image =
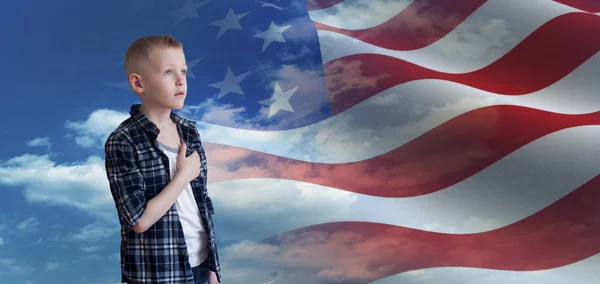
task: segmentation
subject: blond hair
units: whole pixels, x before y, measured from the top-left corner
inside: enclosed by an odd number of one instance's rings
[[[150,55],[153,49],[158,48],[182,48],[182,44],[173,37],[169,35],[151,35],[136,39],[128,48],[125,54],[124,62],[126,77],[128,75],[139,67],[140,63],[144,62],[150,59]]]

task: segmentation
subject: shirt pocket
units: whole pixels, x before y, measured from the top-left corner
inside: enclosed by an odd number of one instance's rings
[[[156,196],[168,183],[169,174],[167,172],[167,167],[165,167],[160,155],[154,151],[152,151],[139,155],[138,166],[141,173],[143,177],[144,184],[146,189],[145,194],[146,198],[150,199]]]

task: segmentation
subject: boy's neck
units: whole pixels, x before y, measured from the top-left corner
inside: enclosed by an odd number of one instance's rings
[[[149,106],[142,103],[140,107],[140,111],[152,122],[159,128],[173,124],[171,117],[171,109],[169,109],[158,107]]]

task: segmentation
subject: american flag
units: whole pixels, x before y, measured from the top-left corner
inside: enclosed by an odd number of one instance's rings
[[[190,69],[185,116],[196,119],[209,160],[209,193],[216,198],[216,229],[229,232],[216,235],[224,249],[224,283],[431,283],[596,283],[599,275],[592,271],[600,265],[600,180],[598,173],[600,130],[600,99],[598,81],[600,61],[600,0],[460,0],[312,0],[182,1],[174,3],[138,0],[134,5],[139,23],[135,35],[167,31],[183,42]],[[225,220],[238,203],[259,213],[263,228],[239,219],[236,228]],[[248,279],[234,271],[243,268],[256,278]],[[106,85],[126,87],[123,82],[107,80]]]

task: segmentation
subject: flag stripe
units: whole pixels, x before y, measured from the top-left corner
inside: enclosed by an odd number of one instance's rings
[[[454,29],[472,13],[485,3],[485,0],[463,0],[458,3],[456,2],[444,0],[415,0],[408,7],[386,22],[378,26],[362,30],[349,30],[341,29],[317,22],[315,22],[317,29],[330,31],[346,35],[368,43],[392,50],[410,50],[422,48],[435,42],[446,35]]]
[[[536,91],[549,86],[568,74],[600,50],[600,29],[589,29],[580,33],[581,26],[600,24],[600,17],[592,14],[574,13],[561,16],[546,24],[497,61],[480,70],[464,74],[449,74],[427,69],[406,61],[379,54],[358,54],[334,60],[324,65],[328,90],[333,112],[339,113],[372,96],[395,85],[417,79],[438,79],[452,81],[495,93],[507,95],[520,95]],[[371,80],[369,85],[357,85],[356,68],[360,68],[360,76]],[[559,30],[561,37],[555,36]]]
[[[344,0],[307,0],[307,8],[309,11],[312,10],[316,10],[328,8],[333,6],[339,3],[344,2]]]
[[[512,105],[565,114],[585,114],[600,111],[600,97],[596,94],[600,86],[600,80],[596,79],[596,70],[600,63],[600,52],[560,81],[540,91],[521,96],[507,96],[490,93],[452,82],[437,80],[421,80],[398,85],[364,101],[350,109],[333,117],[305,127],[281,131],[258,131],[230,128],[198,121],[203,141],[232,146],[303,161],[332,164],[362,161],[394,150],[452,119],[474,110],[488,106]]]
[[[349,221],[373,222],[406,227],[434,232],[458,234],[470,234],[483,232],[503,227],[516,222],[556,202],[594,177],[599,174],[600,153],[592,155],[597,143],[592,142],[583,142],[579,139],[594,139],[600,136],[588,132],[600,130],[600,126],[588,126],[562,130],[539,139],[519,149],[485,169],[451,186],[430,194],[400,198],[390,198],[349,192],[343,189],[321,186],[309,182],[281,179],[253,178],[260,175],[259,170],[250,166],[241,166],[235,169],[228,168],[229,164],[222,164],[223,160],[231,161],[228,157],[222,158],[234,151],[207,148],[212,153],[213,173],[220,176],[229,171],[249,173],[254,171],[252,178],[215,182],[209,177],[211,191],[216,200],[222,200],[225,207],[237,203],[231,196],[268,196],[271,198],[252,203],[252,206],[268,208],[284,201],[293,208],[299,204],[324,204],[323,198],[331,198],[330,207],[337,212],[348,212],[344,214],[309,214],[308,218],[297,220],[292,224],[280,225],[277,229],[289,230],[318,223]],[[280,233],[272,226],[260,232],[266,237]],[[553,145],[563,145],[564,149],[554,150]],[[548,167],[538,170],[542,165],[557,165],[561,166]],[[283,165],[286,171],[299,171]],[[346,177],[359,175],[356,173],[347,173]],[[536,176],[535,180],[530,180],[530,175]],[[363,180],[353,179],[358,184]],[[488,183],[494,186],[481,186]],[[584,170],[572,171],[579,168]],[[356,201],[344,201],[351,199]]]
[[[559,267],[547,270],[533,271],[506,271],[478,268],[456,267],[448,267],[421,269],[399,274],[375,281],[370,283],[377,284],[388,284],[409,283],[413,284],[430,283],[437,283],[436,279],[444,279],[443,284],[531,284],[535,283],[552,284],[596,284],[598,281],[597,269],[600,263],[600,253],[593,256],[563,267]]]
[[[445,123],[403,146],[385,154],[360,162],[341,164],[328,164],[312,163],[221,145],[205,143],[211,154],[209,158],[217,159],[216,155],[224,155],[228,152],[236,152],[239,158],[231,158],[230,163],[237,167],[230,171],[219,171],[217,175],[209,175],[210,182],[257,177],[299,180],[369,195],[392,197],[404,197],[422,195],[441,190],[471,176],[491,165],[520,148],[529,146],[529,143],[560,129],[582,125],[600,125],[600,112],[587,115],[570,116],[517,107],[496,106],[474,111],[460,116]],[[355,175],[364,176],[359,180],[346,178]],[[529,118],[528,122],[523,123],[524,117]]]
[[[548,269],[566,265],[585,259],[600,252],[600,211],[596,208],[600,207],[600,175],[596,177],[559,201],[531,216],[511,225],[480,234],[460,235],[435,233],[382,224],[359,222],[347,222],[320,224],[291,231],[267,239],[261,242],[278,248],[277,254],[271,257],[270,261],[285,262],[282,258],[289,257],[288,261],[295,267],[300,263],[309,263],[317,271],[332,269],[349,272],[358,265],[368,264],[374,268],[380,273],[368,275],[370,279],[362,279],[369,281],[403,272],[425,268],[455,266],[522,271]],[[253,250],[252,246],[244,249]]]
[[[576,8],[582,10],[594,13],[596,13],[600,12],[600,1],[594,0],[555,0],[556,2]]]
[[[211,171],[208,178],[211,183],[227,180],[251,178],[277,178],[295,180],[317,184],[352,192],[383,197],[407,197],[423,195],[445,190],[449,187],[458,188],[469,192],[469,186],[488,184],[489,190],[498,190],[499,186],[507,183],[518,188],[527,188],[514,183],[520,181],[512,176],[519,172],[540,175],[551,175],[565,179],[560,185],[565,185],[569,179],[578,182],[592,174],[597,174],[596,170],[580,169],[581,162],[573,159],[585,161],[598,155],[584,151],[594,152],[594,146],[588,146],[585,141],[570,141],[573,137],[589,139],[597,138],[598,134],[584,131],[598,131],[600,127],[596,125],[569,128],[537,138],[546,133],[557,130],[556,124],[576,123],[577,118],[562,117],[560,123],[557,116],[539,114],[531,120],[544,119],[542,123],[529,123],[527,128],[514,123],[510,125],[495,125],[478,124],[462,119],[468,123],[453,128],[449,126],[443,130],[427,133],[423,139],[419,139],[389,154],[358,163],[333,165],[317,164],[288,160],[284,158],[223,146],[206,143],[209,160],[228,159],[225,167],[219,162],[214,166],[220,169]],[[572,145],[578,149],[563,148],[552,150],[552,145]],[[477,118],[494,121],[495,116],[492,112]],[[456,136],[465,136],[457,138],[441,135],[453,129]],[[486,130],[497,126],[499,134]],[[517,115],[517,111],[497,115]],[[349,179],[348,176],[361,176],[361,179]],[[593,120],[598,124],[599,118],[597,112]],[[530,116],[515,117],[514,122]],[[568,169],[579,169],[578,173],[573,173]],[[533,161],[524,157],[536,157]],[[236,157],[226,154],[234,152]],[[548,178],[537,185],[546,183]],[[543,167],[546,165],[557,165],[552,167]],[[556,172],[560,169],[567,172]]]
[[[310,18],[315,22],[334,28],[345,30],[364,30],[382,25],[411,5],[412,0],[404,0],[393,2],[382,0],[371,1],[367,0],[346,0],[338,5],[319,10],[313,10],[308,12]],[[519,21],[504,24],[526,24],[536,17],[557,13],[561,14],[573,12],[587,12],[582,10],[556,2],[550,2],[546,0],[532,0],[524,2],[517,0],[488,0],[475,10],[456,27],[467,26],[477,27],[495,20],[507,21],[506,18],[515,19]],[[406,12],[412,12],[413,16],[402,23],[401,28],[406,29],[408,25],[413,25],[415,29],[420,28],[421,32],[425,34],[436,27],[421,17],[421,13],[429,13],[430,18],[432,10],[436,10],[435,6],[421,0],[420,6],[413,4],[412,9]],[[443,12],[446,17],[452,17],[452,13],[448,10]],[[388,25],[394,30],[399,27]],[[524,19],[521,14],[529,14]],[[523,22],[526,18],[527,22]]]
[[[539,6],[527,1],[507,0],[505,1],[491,1],[484,5],[449,34],[433,44],[421,49],[406,51],[401,51],[386,49],[337,33],[320,30],[318,32],[323,62],[326,63],[345,56],[362,53],[376,53],[395,57],[437,71],[451,73],[466,73],[482,68],[497,60],[511,50],[524,39],[552,20],[559,16],[580,11],[570,7],[553,2],[543,1]],[[522,17],[523,14],[528,14],[526,18]],[[533,0],[537,3],[543,0]],[[516,9],[520,13],[515,13]],[[466,38],[470,40],[462,40]]]

